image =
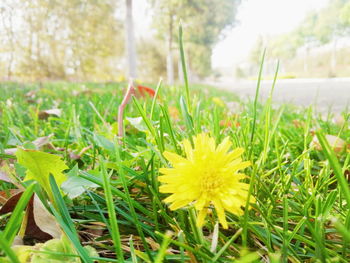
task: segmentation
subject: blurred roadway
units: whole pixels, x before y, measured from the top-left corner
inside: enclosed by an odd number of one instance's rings
[[[324,112],[328,111],[330,109],[334,112],[341,112],[348,106],[350,106],[350,78],[335,78],[333,79],[285,79],[277,80],[273,97],[273,101],[278,104],[285,103],[289,103],[301,106],[307,106],[312,105],[316,106],[319,111]],[[240,98],[254,100],[257,81],[255,80],[223,80],[220,82],[211,82],[206,84],[223,89],[232,91],[240,97]],[[268,97],[272,84],[272,80],[266,80],[261,82],[260,97],[264,100]]]

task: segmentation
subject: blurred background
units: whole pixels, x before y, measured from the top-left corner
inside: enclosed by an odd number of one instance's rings
[[[121,81],[130,76],[148,82],[157,82],[161,76],[169,85],[181,80],[181,63],[179,63],[178,26],[181,19],[184,31],[185,52],[191,81],[205,83],[256,78],[262,51],[267,48],[264,73],[265,78],[273,78],[277,59],[281,60],[279,78],[292,79],[350,77],[350,0],[344,0],[30,0],[0,0],[0,80],[5,81],[85,81],[98,82]]]

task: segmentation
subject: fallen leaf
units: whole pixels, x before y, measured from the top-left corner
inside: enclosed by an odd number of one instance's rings
[[[50,134],[50,135],[42,137],[38,137],[37,139],[32,142],[37,148],[40,148],[50,143],[50,140],[53,136],[53,134]]]
[[[9,164],[8,162],[5,162],[1,163],[0,177],[0,181],[2,181],[14,184],[18,189],[24,190],[24,187],[17,181],[15,175],[14,177],[15,172],[16,174],[14,166],[10,165]]]
[[[9,149],[4,149],[4,153],[7,155],[14,155],[16,153],[17,149],[18,148],[7,148]]]
[[[23,192],[24,191],[20,191],[20,192],[14,195],[10,198],[7,201],[1,208],[0,211],[0,215],[6,214],[13,211],[14,208],[17,204]]]
[[[32,90],[28,92],[25,94],[26,99],[27,98],[31,98],[35,97],[35,96],[37,92],[36,90]]]
[[[57,224],[55,219],[46,209],[42,204],[40,200],[34,195],[30,200],[27,207],[26,211],[27,215],[27,221],[25,233],[25,236],[42,241],[46,241],[52,239],[54,234],[55,238],[60,233],[60,229]],[[16,206],[23,192],[24,191],[18,190],[21,191],[16,193],[7,200],[5,204],[1,207],[0,211],[0,215],[6,214],[12,212]],[[34,203],[35,199],[39,200]],[[38,215],[34,216],[36,212]]]
[[[28,219],[25,234],[28,237],[34,238],[41,241],[46,241],[52,239],[52,235],[42,230],[40,226],[36,223],[34,215],[34,198],[33,196],[28,205]],[[42,221],[46,220],[50,223],[56,224],[55,218],[53,222],[51,217],[46,219],[42,217]]]
[[[143,97],[146,97],[144,96],[148,95],[152,97],[156,96],[155,95],[155,90],[149,87],[140,85],[137,85],[137,93]]]
[[[39,137],[35,140],[31,142],[36,148],[40,148],[48,144],[50,144],[50,138],[54,136],[53,135],[52,133],[51,135],[43,137]],[[9,149],[5,149],[4,152],[7,155],[15,155],[17,151],[18,148],[7,148]]]
[[[62,110],[60,109],[50,109],[48,110],[44,110],[39,112],[38,115],[39,119],[44,120],[45,120],[49,117],[52,116],[60,117],[62,113]]]
[[[35,195],[34,194],[33,207],[33,214],[35,223],[42,231],[47,233],[51,235],[54,238],[60,238],[62,233],[59,226],[58,225],[54,216],[48,212],[44,205],[42,203],[40,199]]]
[[[17,189],[8,189],[6,190],[0,191],[0,204],[3,205],[13,196],[19,193],[23,192],[23,190]]]
[[[341,127],[342,126],[347,123],[346,122],[346,121],[343,115],[338,114],[338,115],[335,116],[332,120],[333,123]]]
[[[0,180],[6,182],[10,183],[13,181],[9,178],[8,174],[3,171],[0,171]]]
[[[328,143],[332,148],[334,151],[338,153],[346,149],[347,147],[347,143],[343,140],[336,136],[332,135],[327,135],[325,136]],[[316,150],[321,151],[322,151],[322,147],[317,137],[318,136],[314,136],[310,144],[310,147],[314,147]]]
[[[80,154],[73,153],[75,152],[70,152],[69,155],[72,160],[77,160],[81,159],[82,155],[87,151],[92,148],[91,144],[90,146],[85,147],[78,153]]]
[[[306,124],[304,122],[296,119],[292,121],[293,125],[297,128],[301,128]]]

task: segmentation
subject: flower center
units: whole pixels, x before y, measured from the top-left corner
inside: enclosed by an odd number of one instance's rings
[[[204,172],[201,179],[200,184],[202,192],[206,192],[209,195],[216,193],[219,191],[222,185],[222,180],[218,174],[217,172],[208,170]]]

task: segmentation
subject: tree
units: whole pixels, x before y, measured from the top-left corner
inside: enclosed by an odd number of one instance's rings
[[[167,54],[166,49],[163,42],[159,40],[152,38],[145,39],[141,39],[138,41],[137,48],[138,52],[139,64],[138,73],[140,78],[145,81],[154,82],[158,82],[160,76],[162,77],[166,76],[167,72],[167,68],[165,63]],[[176,64],[176,57],[173,63]]]
[[[174,84],[174,72],[173,51],[173,47],[174,39],[176,39],[176,28],[180,20],[179,17],[187,12],[186,7],[186,0],[150,0],[153,7],[155,13],[153,23],[157,29],[158,33],[158,37],[166,42],[167,55],[166,57],[167,79],[169,84],[172,85]]]
[[[307,15],[300,25],[294,30],[286,34],[278,36],[271,40],[268,47],[271,51],[269,55],[276,58],[290,60],[296,55],[297,51],[303,49],[304,51],[304,71],[307,72],[308,70],[309,52],[315,47],[327,44],[332,44],[331,54],[329,63],[330,67],[329,75],[335,75],[335,70],[337,63],[337,43],[339,38],[349,33],[350,23],[350,3],[346,0],[332,0],[328,6],[322,9],[317,12],[313,12]]]
[[[150,0],[153,5],[155,14],[154,25],[157,29],[159,38],[167,41],[167,75],[169,84],[173,82],[174,71],[173,54],[174,43],[177,38],[177,28],[181,19],[184,29],[184,40],[186,43],[186,51],[190,67],[198,76],[203,77],[210,73],[211,67],[211,55],[212,49],[222,35],[225,28],[233,25],[237,6],[241,2],[238,0],[205,0],[201,1],[181,0]]]
[[[116,4],[114,0],[97,1],[93,0],[62,0],[58,1],[48,0],[34,0],[30,1],[12,0],[3,0],[1,4],[2,10],[2,21],[0,21],[0,30],[7,30],[5,34],[1,34],[2,47],[5,55],[4,60],[8,62],[7,76],[11,75],[15,78],[35,80],[44,79],[81,79],[94,81],[103,80],[109,80],[115,78],[118,72],[118,65],[116,65],[123,53],[121,22],[115,19]],[[16,23],[9,27],[8,16],[16,17]]]

